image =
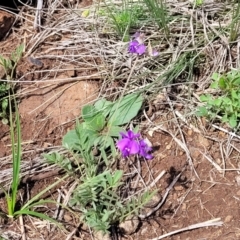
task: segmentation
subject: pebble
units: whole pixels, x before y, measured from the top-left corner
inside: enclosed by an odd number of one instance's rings
[[[119,228],[123,231],[124,234],[130,235],[134,233],[137,229],[140,223],[139,218],[136,216],[130,216],[126,218],[125,221],[119,224]]]
[[[170,150],[172,146],[173,145],[169,144],[167,146],[166,144],[166,149],[169,150]]]
[[[236,194],[239,196],[240,196],[240,189],[239,192],[238,190]]]
[[[233,217],[232,215],[228,215],[227,217],[226,215],[224,222],[227,223],[232,222],[230,221],[234,218]]]
[[[238,186],[240,186],[240,176],[236,176],[235,179],[237,183]]]
[[[190,129],[187,131],[187,135],[189,136],[192,136],[193,131]]]
[[[186,203],[183,203],[182,206],[182,211],[186,211],[187,207]]]
[[[223,161],[219,158],[217,158],[216,161],[216,163],[220,165],[222,162]]]
[[[64,213],[64,220],[67,222],[71,222],[73,218],[72,217],[72,216],[66,213],[65,215]]]
[[[108,233],[105,234],[101,231],[96,232],[94,234],[94,238],[92,239],[97,240],[111,240],[110,234]]]
[[[193,159],[197,159],[201,154],[195,147],[189,147],[189,149],[191,156]]]
[[[179,185],[177,186],[175,186],[174,189],[176,191],[182,191],[184,189],[183,186]]]
[[[209,147],[210,145],[210,144],[209,140],[202,136],[203,135],[198,135],[198,138],[199,144],[203,145],[205,147]]]

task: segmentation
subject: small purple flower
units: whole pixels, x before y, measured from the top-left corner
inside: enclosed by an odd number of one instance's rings
[[[148,146],[146,142],[144,140],[140,140],[139,145],[139,155],[140,155],[145,158],[149,160],[153,158],[154,157],[150,154],[148,153],[153,150],[152,149],[152,148]]]
[[[153,50],[151,56],[158,56],[159,54],[160,53],[155,50]]]
[[[140,44],[137,40],[134,40],[129,43],[129,47],[128,49],[130,53],[138,53],[136,54],[140,55],[144,54],[146,50],[146,46],[144,44]]]
[[[130,130],[125,134],[126,133],[121,133],[119,134],[123,137],[117,142],[117,146],[121,152],[123,157],[127,157],[131,155],[138,154],[143,157],[147,159],[151,159],[154,157],[148,152],[152,151],[152,148],[148,146],[146,142],[142,139],[140,138],[140,134],[136,134],[132,131]]]
[[[128,134],[121,133],[122,139],[117,142],[117,146],[122,153],[123,157],[128,157],[130,155],[137,154],[139,151],[139,146],[138,141],[136,141],[139,136],[140,138],[140,134],[135,134],[130,130],[126,133]]]
[[[144,40],[144,34],[137,32],[133,35],[133,39],[134,40],[130,41],[128,49],[130,53],[135,53],[139,55],[141,55],[145,53],[146,51],[146,46],[143,44]]]

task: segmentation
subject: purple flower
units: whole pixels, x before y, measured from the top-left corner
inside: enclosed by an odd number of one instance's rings
[[[146,50],[146,46],[144,44],[140,44],[137,40],[134,40],[129,43],[129,47],[128,49],[130,53],[138,53],[136,54],[140,55],[144,54]]]
[[[136,32],[133,36],[133,40],[129,43],[129,47],[128,49],[130,53],[135,53],[139,55],[141,55],[145,53],[146,51],[146,46],[142,43],[144,43],[144,34],[142,33]]]
[[[117,146],[122,153],[123,157],[128,157],[129,155],[136,154],[139,152],[139,145],[137,139],[139,136],[140,138],[140,134],[135,134],[130,130],[126,133],[128,134],[121,133],[122,139],[117,142]]]
[[[160,53],[155,50],[153,50],[151,56],[158,56],[159,54]]]
[[[120,134],[122,138],[117,142],[117,146],[121,152],[123,157],[127,157],[131,155],[138,154],[143,157],[147,159],[151,159],[154,157],[149,153],[152,149],[152,148],[148,146],[146,142],[142,139],[140,138],[140,134],[134,134],[133,131],[129,130],[126,134],[124,133],[120,133]]]
[[[146,142],[144,140],[140,140],[139,145],[139,155],[140,155],[145,158],[149,160],[153,158],[154,157],[150,154],[148,153],[153,150],[152,149],[152,148],[148,146]]]

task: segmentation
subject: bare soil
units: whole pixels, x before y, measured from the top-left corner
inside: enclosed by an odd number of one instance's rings
[[[119,239],[128,239],[145,240],[154,238],[175,230],[220,217],[224,224],[220,227],[208,227],[183,232],[164,239],[173,240],[213,240],[222,239],[227,240],[240,239],[239,219],[240,199],[239,161],[239,140],[234,138],[231,143],[236,149],[228,153],[228,135],[209,126],[204,119],[196,121],[195,128],[207,130],[200,133],[189,125],[180,120],[162,124],[174,116],[167,108],[152,112],[158,116],[149,123],[146,118],[143,123],[143,132],[153,145],[154,149],[154,159],[147,162],[142,162],[143,173],[147,173],[151,169],[153,180],[161,171],[166,171],[163,177],[156,184],[159,194],[163,196],[167,188],[178,174],[182,172],[181,176],[169,193],[163,206],[151,216],[143,221],[135,233],[131,235],[119,236]],[[74,77],[74,67],[69,66],[66,71],[54,78],[57,84],[38,82],[38,79],[44,77],[37,74],[37,70],[54,69],[56,62],[50,60],[42,62],[41,66],[35,65],[28,59],[23,59],[19,64],[17,70],[18,77],[27,76],[28,83],[19,83],[19,108],[21,120],[21,126],[24,155],[23,156],[29,163],[39,155],[38,149],[47,149],[61,145],[62,138],[68,130],[74,127],[74,121],[80,114],[81,106],[96,99],[102,83],[95,80],[84,80],[77,82],[58,83],[58,79]],[[23,218],[26,225],[26,234],[28,239],[66,239],[67,234],[62,232],[58,229],[40,221],[39,225],[29,216]],[[51,171],[49,175],[39,174],[38,178],[22,186],[19,190],[24,194],[24,189],[28,187],[28,191],[32,197],[60,177],[59,172]],[[10,239],[20,239],[21,235],[18,220],[10,221],[6,219],[1,221],[0,232]],[[0,158],[10,155],[10,141],[9,126],[0,123]],[[10,53],[19,44],[18,40],[11,36],[1,41],[0,54]],[[77,228],[78,221],[70,213],[65,213],[63,220],[69,232]],[[75,234],[73,234],[73,239],[91,239],[90,233],[79,226]],[[67,183],[66,186],[58,186],[47,194],[57,201],[59,187],[68,189]],[[6,205],[3,195],[0,200],[0,209],[6,212]],[[208,160],[210,159],[222,169],[234,169],[231,171],[220,171]],[[48,206],[49,215],[53,216],[56,206]],[[189,152],[182,148],[179,141],[186,146]]]

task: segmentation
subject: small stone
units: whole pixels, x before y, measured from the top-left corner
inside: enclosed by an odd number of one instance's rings
[[[216,163],[220,165],[222,162],[220,158],[217,158],[216,161]]]
[[[189,150],[191,155],[193,159],[197,159],[201,154],[198,150],[198,149],[193,147],[189,147]]]
[[[73,219],[72,216],[67,213],[65,214],[64,215],[64,220],[67,222],[73,221],[71,220]]]
[[[227,217],[226,215],[224,222],[227,223],[232,222],[230,221],[234,218],[233,217],[232,215],[228,215]]]
[[[236,194],[239,196],[240,196],[240,189],[239,192],[238,190]]]
[[[240,176],[236,176],[235,179],[237,183],[238,186],[240,186]]]
[[[183,203],[182,206],[182,211],[186,211],[187,207],[186,203]]]
[[[221,131],[220,130],[219,135],[220,137],[225,138],[226,137],[226,133],[225,133]]]
[[[189,136],[192,136],[193,131],[190,129],[187,131],[187,135]]]
[[[94,234],[94,238],[92,239],[97,240],[111,240],[110,234],[108,233],[105,234],[101,231],[96,232]]]
[[[139,225],[140,222],[138,217],[136,216],[130,216],[126,218],[125,221],[119,224],[119,228],[123,231],[124,234],[130,235],[134,233],[137,229]]]
[[[179,154],[181,156],[185,153],[182,151],[180,151]]]
[[[182,191],[184,189],[183,186],[179,185],[174,187],[175,191]]]
[[[178,199],[178,197],[177,193],[174,193],[173,195],[173,199],[176,200]]]
[[[210,144],[209,140],[202,136],[203,135],[198,135],[198,138],[199,144],[203,145],[205,147],[209,147],[210,145]]]
[[[169,150],[170,150],[172,146],[173,145],[169,144],[167,146],[166,144],[166,149]]]

